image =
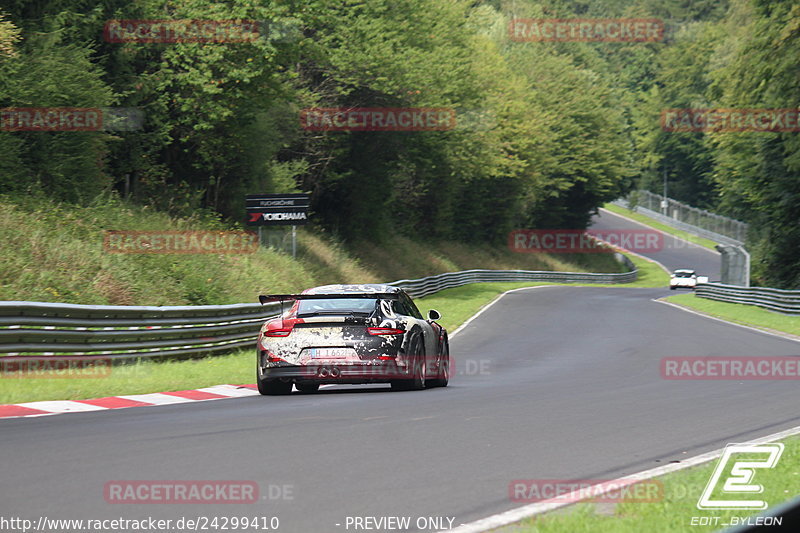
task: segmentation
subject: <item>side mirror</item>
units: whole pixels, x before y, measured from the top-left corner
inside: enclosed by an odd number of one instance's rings
[[[428,311],[428,319],[433,321],[438,320],[441,318],[441,314],[437,311],[433,309],[432,309]]]

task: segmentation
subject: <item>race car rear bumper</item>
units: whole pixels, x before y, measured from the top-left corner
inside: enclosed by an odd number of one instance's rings
[[[371,364],[332,363],[301,365],[287,365],[267,367],[262,369],[262,379],[281,379],[285,381],[317,383],[382,383],[403,379],[412,379],[410,369],[406,366],[401,366],[393,361],[379,361]]]

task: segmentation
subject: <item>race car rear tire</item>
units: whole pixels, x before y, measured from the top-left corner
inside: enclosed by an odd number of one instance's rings
[[[422,340],[418,335],[412,339],[408,352],[413,356],[412,361],[412,373],[410,377],[405,379],[395,380],[391,381],[391,386],[392,390],[420,390],[426,388],[426,359]]]
[[[438,367],[438,373],[436,378],[430,381],[430,387],[447,387],[449,381],[450,369],[449,346],[449,342],[445,339],[442,352],[443,352],[440,356]]]
[[[260,394],[273,396],[276,395],[287,395],[291,393],[292,389],[292,383],[273,379],[258,379],[257,383]]]
[[[257,388],[261,395],[267,395],[271,396],[276,395],[287,395],[291,393],[292,389],[292,381],[287,382],[276,379],[270,379],[262,377],[260,367],[256,373]]]

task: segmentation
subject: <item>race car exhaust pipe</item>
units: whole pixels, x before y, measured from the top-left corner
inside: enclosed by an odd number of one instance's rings
[[[319,369],[318,375],[323,378],[327,377],[329,374],[327,367],[323,367]]]
[[[337,367],[333,367],[330,371],[330,376],[334,378],[338,378],[340,375],[340,371]]]

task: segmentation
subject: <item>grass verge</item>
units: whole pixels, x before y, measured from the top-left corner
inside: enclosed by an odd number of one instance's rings
[[[665,270],[657,263],[644,257],[631,254],[626,255],[632,260],[638,271],[637,279],[635,282],[617,285],[621,287],[648,288],[665,287],[669,287],[669,276]]]
[[[696,505],[718,462],[713,461],[707,464],[689,468],[657,478],[663,485],[663,498],[653,498],[660,501],[631,501],[615,503],[580,503],[549,513],[536,516],[494,531],[498,533],[571,533],[579,532],[608,533],[637,533],[645,531],[660,531],[701,533],[716,531],[731,525],[733,517],[741,518],[758,514],[758,512],[729,510],[718,511],[698,510]],[[785,449],[776,466],[771,469],[758,469],[753,482],[764,486],[763,493],[744,498],[763,500],[774,507],[796,496],[795,489],[800,478],[800,437],[790,437],[784,441]],[[711,498],[719,498],[722,494],[715,490]]]
[[[680,238],[711,250],[716,251],[715,242],[705,238],[696,236],[684,231],[672,227],[659,222],[651,218],[636,212],[618,206],[614,204],[608,203],[602,207],[612,212],[630,218],[653,228]]]
[[[681,294],[665,298],[666,301],[687,307],[709,315],[733,322],[754,327],[782,332],[800,336],[800,317],[777,313],[751,305],[723,302],[697,297],[693,294]]]
[[[136,205],[111,194],[98,197],[88,206],[55,203],[44,197],[15,198],[0,195],[0,300],[40,301],[97,305],[214,305],[252,302],[258,294],[295,292],[307,287],[335,283],[368,283],[420,277],[443,272],[479,268],[603,272],[620,272],[620,266],[610,254],[537,254],[512,252],[506,245],[472,245],[463,243],[420,241],[394,235],[381,242],[343,243],[334,235],[312,225],[301,228],[297,235],[297,259],[264,246],[248,253],[132,253],[135,247],[110,247],[105,245],[105,231],[155,232],[225,231],[246,229],[240,224],[203,211],[189,218],[173,217],[144,206]],[[286,229],[265,229],[265,240],[288,243]],[[134,232],[123,241],[129,244],[137,240]]]

